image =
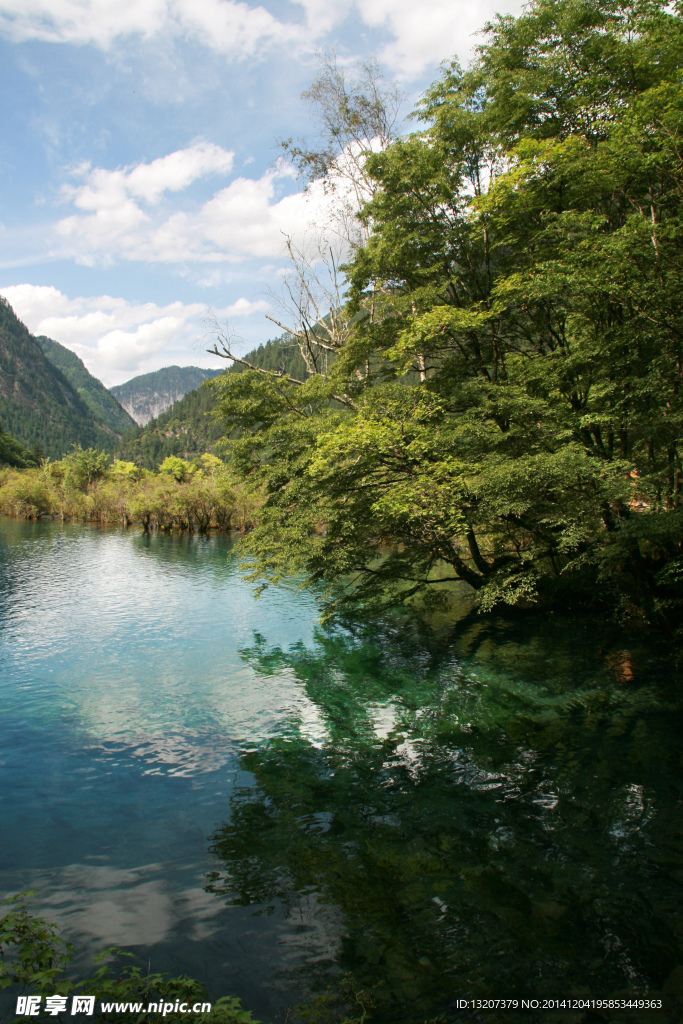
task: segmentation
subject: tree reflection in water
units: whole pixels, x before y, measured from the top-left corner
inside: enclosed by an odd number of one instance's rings
[[[265,746],[243,752],[242,766],[255,780],[234,792],[229,821],[214,834],[210,845],[219,867],[209,880],[209,889],[232,904],[253,905],[258,913],[279,904],[301,917],[302,942],[311,941],[299,982],[310,992],[344,983],[346,992],[372,991],[373,1020],[415,1023],[448,1011],[458,997],[538,997],[660,994],[667,978],[683,962],[680,702],[676,701],[674,671],[646,647],[622,649],[584,623],[562,628],[546,620],[531,627],[501,622],[471,625],[453,645],[438,644],[401,625],[321,633],[315,650],[270,650],[259,636],[243,657],[261,673],[295,672],[326,728],[323,740],[309,737],[302,719]],[[326,951],[319,943],[309,913],[316,905],[337,921],[335,939]],[[677,1019],[681,1012],[668,981],[667,1012],[657,1019]],[[581,1020],[581,1013],[552,1019]]]

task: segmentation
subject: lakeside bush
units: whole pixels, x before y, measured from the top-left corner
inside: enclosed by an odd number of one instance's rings
[[[130,525],[139,522],[144,529],[185,530],[204,533],[211,529],[247,531],[254,527],[262,499],[260,492],[237,480],[229,468],[213,455],[207,454],[191,462],[172,456],[164,460],[157,473],[139,468],[133,463],[116,460],[109,466],[107,455],[99,450],[76,447],[70,455],[57,462],[46,461],[40,467],[21,469],[6,467],[0,470],[0,513],[26,519],[36,519],[47,515],[89,523]]]
[[[0,990],[9,989],[12,995],[32,994],[42,996],[71,998],[75,995],[94,996],[98,1004],[97,1020],[102,1021],[180,1021],[189,1024],[259,1024],[249,1012],[241,1008],[239,1000],[233,997],[223,997],[210,1005],[204,985],[185,975],[173,978],[168,974],[145,972],[127,960],[132,954],[113,948],[105,950],[94,959],[99,965],[92,977],[75,983],[64,976],[74,955],[74,947],[62,939],[56,926],[29,912],[29,899],[35,894],[28,890],[3,901],[7,912],[0,920]],[[30,1014],[36,1020],[56,1020],[56,1015],[52,1009]],[[144,1004],[144,1010],[122,1013],[117,1007],[124,1003]],[[192,1012],[178,1012],[179,1002],[193,1007]],[[66,1019],[68,1011],[65,1006],[59,1013],[60,1019]],[[212,1009],[195,1012],[194,1006],[208,1006]],[[150,1003],[159,1009],[147,1012]]]

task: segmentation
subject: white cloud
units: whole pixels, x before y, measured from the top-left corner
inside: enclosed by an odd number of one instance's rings
[[[15,42],[38,40],[54,43],[89,44],[108,49],[118,40],[133,35],[150,37],[162,32],[198,39],[211,49],[236,57],[250,57],[274,43],[283,44],[305,39],[301,27],[279,21],[264,8],[233,0],[0,0],[0,33]]]
[[[417,76],[428,66],[435,67],[443,60],[455,55],[464,63],[468,61],[476,44],[481,38],[475,38],[487,21],[492,19],[497,12],[517,14],[522,10],[523,0],[480,0],[476,4],[466,0],[423,0],[419,4],[412,0],[338,0],[333,4],[326,0],[296,0],[305,9],[308,29],[317,39],[328,33],[345,18],[355,14],[367,27],[383,29],[393,37],[392,41],[383,47],[379,54],[381,60],[389,66],[399,78],[408,80]]]
[[[142,163],[114,170],[92,168],[90,164],[82,164],[71,173],[78,183],[65,185],[61,191],[62,201],[72,203],[80,213],[63,219],[56,226],[57,234],[66,242],[71,254],[80,262],[91,263],[104,256],[110,260],[115,254],[130,258],[154,229],[153,210],[145,212],[141,204],[154,208],[165,193],[182,191],[199,179],[214,174],[226,174],[232,169],[234,154],[212,143],[198,142],[186,149],[179,150],[148,163]]]
[[[251,7],[247,3],[228,0],[171,0],[168,5],[184,34],[192,35],[210,48],[226,54],[242,57],[252,57],[262,55],[275,44],[280,46],[296,44],[301,46],[306,44],[306,30],[301,25],[279,21],[262,6]]]
[[[151,203],[158,202],[164,192],[183,190],[198,179],[216,173],[227,174],[232,168],[235,154],[216,145],[200,141],[186,149],[177,151],[148,163],[142,163],[113,171],[98,168],[92,169],[90,164],[82,164],[73,171],[74,176],[82,178],[85,183],[80,186],[66,186],[63,190],[64,197],[72,200],[79,209],[94,211],[116,207],[126,198],[135,197]]]
[[[34,334],[51,337],[76,353],[92,373],[109,386],[124,381],[137,374],[178,362],[205,365],[217,365],[205,352],[203,319],[207,310],[203,304],[174,302],[162,307],[154,303],[137,304],[109,296],[70,299],[55,287],[20,284],[0,289],[18,315]],[[218,317],[234,320],[265,312],[269,308],[267,302],[240,298],[228,307],[215,311]]]
[[[167,15],[167,4],[162,0],[88,0],[84,3],[79,0],[3,0],[0,4],[0,29],[4,35],[17,42],[35,39],[52,42],[89,43],[104,47],[108,45],[117,37],[135,32],[150,36],[161,29]]]
[[[410,79],[430,65],[435,67],[444,59],[456,54],[463,63],[467,61],[477,41],[474,35],[480,32],[485,22],[493,18],[496,12],[502,9],[510,13],[518,13],[522,7],[520,0],[508,0],[503,5],[495,0],[480,0],[476,3],[450,0],[431,0],[426,4],[416,3],[412,0],[357,0],[363,22],[372,27],[383,26],[395,37],[380,54],[381,58],[403,78]]]
[[[54,43],[88,44],[107,49],[132,34],[148,38],[160,34],[194,39],[213,50],[234,58],[265,57],[274,47],[285,48],[289,54],[314,50],[325,44],[331,31],[350,15],[362,21],[366,26],[383,29],[394,36],[381,55],[401,77],[409,78],[455,53],[465,60],[473,48],[472,34],[498,10],[516,14],[522,7],[520,0],[507,0],[502,5],[489,0],[474,4],[467,0],[391,0],[296,0],[305,11],[305,24],[279,20],[264,7],[234,0],[0,0],[0,33],[15,42],[36,39]]]
[[[294,174],[292,167],[281,160],[258,179],[238,177],[196,210],[159,210],[157,202],[163,191],[181,190],[202,174],[231,166],[232,153],[202,143],[201,153],[198,147],[173,153],[149,164],[114,171],[86,166],[75,170],[83,184],[65,186],[61,196],[79,211],[57,222],[54,229],[61,240],[64,253],[85,264],[110,263],[115,259],[176,264],[235,261],[248,257],[276,257],[282,252],[284,235],[299,237],[313,221],[323,220],[331,199],[322,185],[278,199],[278,186]]]

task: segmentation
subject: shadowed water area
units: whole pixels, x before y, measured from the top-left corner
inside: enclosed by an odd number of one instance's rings
[[[156,969],[190,973],[206,983],[212,995],[237,994],[263,1022],[285,1021],[287,1007],[317,993],[319,1021],[359,1020],[364,1005],[381,1024],[456,1019],[457,998],[663,995],[664,1012],[516,1014],[503,1019],[679,1021],[683,1011],[683,776],[680,686],[666,646],[630,641],[592,622],[473,620],[446,636],[426,633],[404,616],[321,631],[314,594],[270,589],[257,601],[240,577],[233,545],[227,537],[153,536],[61,524],[0,521],[0,882],[3,894],[35,888],[39,910],[60,925],[81,954],[76,968],[88,971],[94,952],[113,944],[133,949]],[[484,1011],[457,1014],[457,1020],[503,1020]]]

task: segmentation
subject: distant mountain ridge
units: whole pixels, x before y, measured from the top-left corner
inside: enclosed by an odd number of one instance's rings
[[[96,378],[89,372],[82,361],[76,354],[59,343],[45,336],[37,336],[37,340],[47,358],[70,382],[95,419],[117,434],[122,435],[135,426],[135,421],[123,408],[112,393]]]
[[[98,418],[63,371],[50,360],[39,342],[19,319],[6,299],[0,296],[0,421],[4,429],[26,448],[33,449],[37,446],[46,455],[59,460],[75,444],[112,451],[120,444],[120,433],[103,420]],[[56,355],[52,345],[63,348],[53,343],[46,346]],[[82,366],[91,381],[95,381]]]
[[[204,369],[192,366],[184,367],[173,365],[156,371],[138,376],[125,383],[109,388],[110,392],[137,424],[142,427],[159,416],[206,380],[216,376],[223,371],[218,369]]]
[[[168,455],[177,455],[183,458],[192,459],[206,452],[215,451],[214,446],[226,435],[226,425],[212,415],[217,406],[218,396],[214,387],[199,386],[158,417],[126,436],[117,454],[122,459],[134,462],[143,468],[155,470]],[[262,369],[277,370],[283,369],[302,380],[306,373],[305,364],[297,346],[288,336],[261,345],[243,357],[249,362]],[[240,373],[246,368],[240,364],[230,364],[222,371],[213,371],[213,377],[223,373]],[[221,455],[220,448],[215,453]]]

